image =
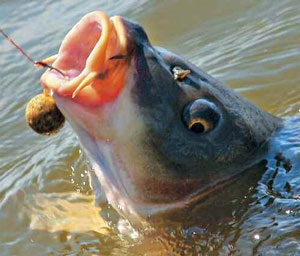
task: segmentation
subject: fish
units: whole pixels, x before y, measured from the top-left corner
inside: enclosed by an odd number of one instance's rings
[[[62,42],[58,53],[42,61],[56,68],[47,70],[40,79],[43,86],[52,93],[58,107],[77,135],[80,145],[87,157],[93,170],[93,179],[100,183],[108,201],[121,215],[132,221],[143,222],[149,217],[195,204],[212,192],[222,193],[222,188],[234,181],[238,181],[240,175],[263,160],[269,147],[269,142],[277,131],[282,127],[282,120],[261,109],[223,83],[206,73],[190,62],[167,50],[152,45],[144,29],[138,24],[120,16],[110,17],[102,11],[94,11],[84,16],[67,34]]]

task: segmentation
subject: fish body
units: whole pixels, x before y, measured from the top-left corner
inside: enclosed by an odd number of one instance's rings
[[[99,180],[109,202],[122,214],[128,218],[142,220],[159,213],[183,208],[187,205],[195,203],[206,195],[238,178],[238,175],[261,161],[267,152],[270,139],[281,126],[282,121],[257,107],[221,82],[212,77],[191,63],[164,49],[152,46],[145,31],[140,25],[118,16],[110,18],[104,13],[98,11],[86,15],[72,28],[63,41],[57,56],[53,60],[52,66],[62,71],[65,77],[54,70],[47,70],[41,78],[42,85],[51,90],[59,108],[73,128],[94,170],[96,179]],[[179,77],[178,71],[188,71]]]

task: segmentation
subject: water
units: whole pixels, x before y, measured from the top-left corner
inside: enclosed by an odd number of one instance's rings
[[[95,206],[93,192],[89,184],[88,167],[82,156],[76,139],[68,125],[57,135],[49,138],[36,135],[25,124],[24,111],[28,100],[42,91],[39,81],[42,70],[37,71],[4,39],[0,37],[0,111],[0,255],[168,255],[181,254],[226,255],[300,255],[299,233],[300,221],[299,185],[300,127],[299,117],[300,101],[300,4],[299,0],[273,1],[202,0],[170,1],[81,1],[77,0],[51,1],[40,1],[0,0],[0,26],[19,43],[34,59],[41,59],[56,53],[63,37],[76,21],[89,11],[100,9],[111,15],[118,14],[134,20],[143,25],[154,44],[162,46],[192,61],[204,70],[225,82],[261,107],[278,116],[289,119],[285,123],[285,128],[274,141],[274,147],[280,146],[285,157],[291,159],[292,169],[288,172],[285,162],[274,159],[271,151],[266,170],[254,182],[245,186],[234,184],[221,202],[230,204],[213,214],[214,221],[208,219],[211,212],[216,212],[219,205],[216,201],[203,207],[201,221],[196,225],[186,227],[170,224],[167,230],[140,237],[124,223],[118,227],[113,225],[118,217],[111,207],[102,202],[101,207]],[[206,220],[216,224],[203,225]],[[299,115],[294,119],[289,117]]]

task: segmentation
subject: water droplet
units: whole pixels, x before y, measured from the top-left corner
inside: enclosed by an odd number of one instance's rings
[[[294,213],[292,212],[294,211],[289,209],[284,212],[288,215],[292,213]]]
[[[134,239],[138,239],[139,238],[139,234],[135,229],[131,234],[131,238]]]
[[[255,240],[259,240],[260,239],[260,235],[257,233],[256,232],[253,236],[253,237]]]

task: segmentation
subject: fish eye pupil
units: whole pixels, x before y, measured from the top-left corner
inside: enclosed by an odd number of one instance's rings
[[[199,122],[196,123],[195,122],[192,126],[191,125],[189,129],[194,132],[197,133],[201,133],[205,132],[205,128],[203,124]]]
[[[221,117],[221,113],[216,105],[212,102],[208,100],[204,99],[196,99],[185,106],[182,115],[182,120],[185,125],[188,129],[190,131],[194,133],[200,134],[204,134],[209,132],[213,130],[218,124]]]

